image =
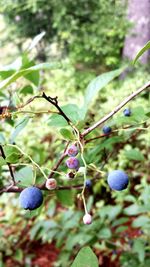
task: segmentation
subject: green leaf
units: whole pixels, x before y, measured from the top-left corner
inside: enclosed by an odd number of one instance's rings
[[[0,166],[2,166],[6,164],[6,163],[5,159],[1,156],[0,157]]]
[[[15,172],[15,179],[18,183],[20,181],[19,185],[24,186],[28,186],[32,185],[34,181],[33,172],[33,168],[29,166],[28,166],[21,168],[19,171]]]
[[[42,31],[44,32],[42,32],[39,34],[35,36],[30,45],[28,49],[26,50],[29,51],[31,50],[39,43],[46,33],[47,32]]]
[[[15,129],[11,135],[10,140],[11,144],[12,143],[14,142],[16,138],[25,127],[27,124],[29,120],[29,117],[25,117],[19,121],[15,127]]]
[[[15,163],[13,164],[18,163],[19,157],[20,159],[20,155],[18,152],[16,153],[9,154],[9,156],[7,156],[6,161],[9,163]]]
[[[109,228],[102,228],[97,234],[99,238],[103,239],[107,239],[111,237],[111,232]]]
[[[133,247],[133,251],[137,253],[138,255],[139,261],[142,262],[144,261],[145,255],[145,249],[144,242],[140,239],[135,239],[134,242]]]
[[[133,160],[140,161],[144,161],[145,158],[144,157],[140,150],[136,149],[130,149],[129,151],[125,151],[124,153],[127,158]]]
[[[74,203],[73,191],[69,190],[58,190],[56,193],[58,199],[61,203],[62,204],[65,206],[72,206]]]
[[[21,156],[21,155],[17,148],[13,147],[11,147],[6,145],[3,147],[4,151],[4,152],[6,156],[6,161],[10,163],[17,163],[19,160]]]
[[[50,126],[59,127],[63,127],[68,125],[67,121],[60,115],[54,114],[48,119],[48,125]]]
[[[148,41],[145,45],[138,53],[136,56],[133,61],[133,64],[137,63],[136,62],[143,54],[144,53],[148,50],[150,49],[150,41]]]
[[[150,218],[149,218],[146,216],[140,216],[134,220],[132,224],[132,226],[136,228],[137,227],[141,227],[145,225],[150,223]]]
[[[40,76],[39,71],[35,71],[30,73],[26,75],[25,74],[25,78],[30,81],[36,86],[40,85],[39,84]]]
[[[97,267],[99,266],[97,257],[96,256],[93,252],[90,247],[83,247],[79,252],[74,261],[72,265],[70,266],[73,267]]]
[[[30,85],[26,85],[28,86],[24,86],[20,91],[20,93],[24,95],[33,94],[33,87]]]
[[[15,255],[12,257],[21,263],[23,259],[23,251],[21,249],[17,249],[15,252]]]
[[[4,135],[1,133],[0,134],[0,144],[3,145],[6,143]]]
[[[140,213],[141,213],[141,209],[139,205],[135,204],[133,204],[128,207],[124,209],[124,214],[131,215],[136,215]]]
[[[74,136],[71,130],[70,130],[66,128],[62,128],[61,130],[60,128],[60,132],[63,137],[68,140],[74,140]]]
[[[64,112],[70,119],[73,123],[76,123],[83,119],[83,116],[82,111],[77,105],[73,104],[68,104],[66,105],[62,107],[61,107]]]
[[[119,69],[105,73],[102,74],[91,81],[87,88],[85,93],[84,104],[83,109],[86,114],[86,112],[89,106],[99,91],[103,88],[111,81],[122,73],[125,68],[121,68]]]
[[[85,245],[89,243],[90,241],[91,239],[92,241],[93,236],[87,233],[86,232],[86,236],[84,233],[80,232],[81,233],[75,233],[73,237],[73,234],[68,236],[66,240],[65,250],[72,250],[73,248],[74,247],[78,245],[80,245],[80,247]]]
[[[5,88],[9,85],[14,82],[19,78],[23,76],[24,77],[28,74],[33,73],[31,72],[36,72],[41,70],[45,70],[54,69],[60,68],[60,64],[58,62],[54,62],[52,63],[43,63],[24,69],[20,70],[15,73],[6,79],[0,82],[0,89],[4,89]]]
[[[128,229],[128,226],[119,226],[115,231],[115,233],[120,233]]]
[[[113,205],[108,205],[101,208],[101,209],[98,213],[101,218],[105,218],[108,217],[110,221],[113,220],[121,213],[122,207],[121,205],[111,206]]]

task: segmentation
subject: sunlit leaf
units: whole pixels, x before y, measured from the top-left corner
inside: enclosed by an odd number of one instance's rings
[[[148,41],[145,45],[138,53],[134,59],[133,62],[134,65],[138,59],[148,50],[150,49],[150,41]]]
[[[90,247],[83,247],[79,252],[72,265],[70,266],[73,267],[97,267],[99,266],[97,257],[96,256],[93,252]]]

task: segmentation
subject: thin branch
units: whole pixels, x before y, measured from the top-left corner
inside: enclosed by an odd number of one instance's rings
[[[59,166],[60,166],[67,154],[66,153],[68,146],[70,142],[68,141],[66,145],[63,153],[59,159],[56,163],[54,167],[53,167],[51,172],[50,173],[48,177],[48,179],[52,178],[55,173],[55,170],[56,172]],[[44,182],[41,186],[41,189],[44,189],[45,188],[45,184]]]
[[[69,125],[71,124],[71,120],[69,118],[63,111],[60,107],[58,103],[58,97],[53,98],[49,96],[47,96],[43,91],[42,97],[48,101],[50,103],[56,107],[60,114],[61,115],[62,115]]]
[[[117,132],[120,130],[126,130],[131,129],[132,130],[134,128],[134,130],[140,130],[138,131],[147,130],[148,127],[144,128],[139,128],[141,127],[135,128],[133,127],[135,127],[141,123],[137,123],[139,124],[124,127],[120,129],[115,130],[110,133],[106,134],[102,134],[89,139],[86,139],[84,143],[86,144],[92,141],[94,141],[101,138],[108,137]],[[140,124],[142,124],[146,122],[144,122]]]
[[[13,185],[15,185],[16,184],[15,179],[12,168],[10,163],[6,162],[8,166],[11,178],[12,178]],[[2,145],[0,145],[0,149],[2,157],[5,159],[6,159],[6,158]]]
[[[29,100],[28,99],[26,103],[21,105],[16,108],[18,109],[23,108],[32,102],[36,99],[38,98],[42,98],[42,96],[38,95],[40,96],[37,95],[33,97],[32,96]]]
[[[49,111],[51,110],[45,111],[47,110],[43,111],[31,111],[25,110],[27,111],[24,110],[22,111],[17,111],[17,113],[25,113],[26,115],[26,113],[38,115],[43,114],[52,114],[50,113],[55,114],[59,114],[59,112],[55,111]]]
[[[150,81],[143,86],[134,92],[125,99],[116,107],[115,108],[115,109],[105,116],[100,120],[97,122],[92,126],[87,129],[81,134],[82,138],[83,138],[96,128],[105,122],[110,118],[116,113],[124,106],[130,101],[143,91],[148,88],[150,87]]]
[[[18,193],[22,192],[24,188],[23,188],[16,186],[12,186],[10,185],[9,187],[5,187],[0,189],[0,194],[5,193]],[[80,185],[63,186],[59,186],[55,189],[52,191],[59,190],[64,190],[77,189],[81,189],[83,188],[83,184],[78,184]],[[45,191],[50,191],[45,187],[39,186],[35,186],[38,188]]]
[[[102,138],[110,136],[113,132],[112,133],[99,135],[95,137],[85,140],[85,144],[86,144],[92,141]]]

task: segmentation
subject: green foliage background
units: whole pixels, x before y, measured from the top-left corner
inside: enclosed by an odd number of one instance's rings
[[[46,1],[34,0],[27,0],[23,1],[15,0],[8,0],[6,1],[2,0],[1,3],[0,9],[3,14],[8,27],[8,37],[11,41],[15,37],[19,37],[19,39],[15,41],[20,45],[26,38],[32,37],[31,38],[43,31],[47,32],[44,39],[44,44],[39,47],[39,58],[41,54],[49,54],[50,50],[49,45],[54,43],[58,46],[62,56],[65,57],[69,55],[69,58],[75,63],[81,64],[80,69],[85,63],[87,68],[102,68],[103,65],[110,67],[119,65],[119,60],[124,39],[129,24],[125,18],[125,5],[120,1],[109,0],[109,1],[102,0],[98,1],[82,0],[75,1],[67,0],[63,1],[57,0],[56,1],[50,0]]]
[[[3,1],[0,5],[1,10],[5,15],[6,26],[5,44],[12,41],[15,49],[17,44],[22,51],[16,50],[19,58],[12,64],[0,68],[0,96],[1,106],[9,105],[14,112],[12,119],[1,120],[0,131],[0,143],[4,145],[7,161],[15,165],[15,177],[21,187],[32,185],[35,178],[35,167],[29,159],[28,155],[44,170],[47,175],[64,149],[64,145],[68,139],[72,140],[71,129],[56,115],[38,114],[42,111],[55,110],[42,100],[37,100],[22,110],[26,113],[15,113],[14,107],[21,105],[34,95],[40,93],[43,88],[48,95],[53,96],[58,95],[60,104],[80,130],[91,125],[109,112],[127,96],[132,92],[147,82],[149,78],[148,66],[144,67],[139,65],[123,79],[118,78],[107,85],[108,80],[118,76],[121,70],[98,77],[97,90],[92,87],[90,82],[108,68],[112,71],[117,67],[122,67],[121,52],[125,35],[129,24],[124,18],[125,10],[120,1],[49,1],[17,1]],[[78,196],[79,190],[65,190],[53,192],[44,192],[44,205],[34,212],[29,213],[21,209],[18,202],[18,194],[1,194],[0,199],[0,264],[4,267],[8,258],[15,261],[16,266],[31,266],[32,255],[28,254],[23,248],[24,243],[38,240],[43,243],[55,242],[56,247],[60,249],[60,254],[55,266],[70,266],[78,251],[85,246],[72,266],[83,266],[83,258],[92,260],[93,267],[97,266],[97,261],[87,245],[99,256],[108,257],[112,264],[118,261],[121,267],[132,266],[149,267],[150,235],[149,199],[150,187],[149,183],[150,139],[149,125],[150,121],[149,93],[145,92],[128,104],[132,111],[132,116],[128,118],[123,116],[123,109],[107,122],[112,128],[114,132],[111,138],[102,138],[89,143],[85,148],[85,158],[88,165],[88,178],[93,181],[92,189],[85,191],[89,210],[93,216],[93,222],[89,227],[82,224],[83,206]],[[130,185],[128,189],[120,193],[112,191],[107,187],[107,173],[114,169],[124,169],[130,177]],[[64,163],[60,169],[62,175],[55,175],[59,185],[75,185],[84,182],[81,174],[73,180],[65,180],[67,169]],[[9,174],[6,162],[0,156],[0,187],[9,184]],[[27,48],[32,38],[43,30],[47,31],[45,37],[30,51],[23,52],[24,47]],[[39,169],[36,169],[36,183],[41,185],[45,180]],[[91,138],[103,133],[100,126],[86,138]],[[39,63],[41,49],[48,63]],[[24,155],[14,147],[7,144],[15,144],[27,154]],[[9,64],[14,56],[7,58],[8,52],[6,48],[5,53]],[[57,47],[55,54],[51,47],[51,43]],[[20,20],[15,22],[16,16],[20,16]],[[100,170],[105,172],[105,176],[101,176]],[[86,89],[89,83],[92,90]],[[22,235],[27,228],[27,234]]]

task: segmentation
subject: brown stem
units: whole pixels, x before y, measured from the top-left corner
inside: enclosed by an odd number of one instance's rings
[[[97,122],[92,126],[87,129],[81,134],[82,138],[83,138],[96,128],[105,122],[110,118],[116,113],[124,106],[130,101],[143,91],[148,88],[150,87],[150,81],[143,86],[134,92],[125,99],[116,107],[115,108],[115,109],[105,116],[100,120]]]
[[[50,103],[56,107],[60,114],[60,116],[61,114],[70,126],[71,121],[68,117],[63,111],[58,104],[58,98],[57,97],[53,98],[49,96],[47,96],[43,91],[42,97],[48,101]]]
[[[0,189],[0,194],[5,193],[18,193],[22,192],[24,188],[23,188],[16,186],[12,186],[10,185],[9,187],[5,187]],[[77,189],[81,189],[83,188],[83,184],[78,184],[80,185],[65,186],[59,186],[54,190],[52,191],[59,190],[64,190]],[[45,187],[39,186],[36,187],[42,190],[47,191],[49,190]]]
[[[85,140],[85,144],[86,144],[92,141],[105,137],[107,137],[115,133],[116,131],[117,133],[119,129],[112,131],[111,133],[99,135],[95,137],[88,139]],[[126,126],[121,129],[121,130],[130,129],[131,127],[131,130],[134,126],[135,127],[141,123],[139,123],[135,125]],[[142,130],[144,129],[136,128],[138,129],[134,129],[137,130]],[[141,124],[145,123],[146,122],[142,122]]]
[[[12,178],[13,185],[15,185],[16,181],[15,183],[15,179],[12,168],[10,163],[6,162],[8,166],[11,178]],[[0,149],[2,157],[5,159],[6,159],[6,158],[2,145],[0,145]]]
[[[66,153],[68,146],[70,142],[69,140],[66,145],[63,153],[52,169],[52,170],[49,175],[48,178],[48,179],[52,178],[55,172],[56,170],[57,172],[58,167],[59,167],[66,156],[67,154]],[[41,189],[44,189],[45,188],[45,184],[44,182],[41,186]]]

